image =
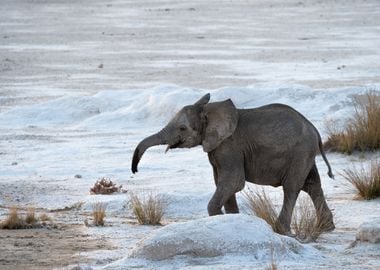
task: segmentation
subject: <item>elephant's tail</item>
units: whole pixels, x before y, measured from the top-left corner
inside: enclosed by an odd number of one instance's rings
[[[319,149],[323,159],[324,159],[325,162],[328,168],[328,176],[332,179],[334,179],[334,173],[333,175],[331,167],[328,161],[324,151],[323,146],[320,135],[319,137]]]

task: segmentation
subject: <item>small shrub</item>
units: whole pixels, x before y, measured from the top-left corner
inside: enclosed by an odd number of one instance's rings
[[[50,217],[45,213],[44,213],[39,216],[39,220],[43,222],[50,221],[52,221],[52,218]]]
[[[272,228],[275,232],[279,233],[283,233],[282,229],[277,222],[278,214],[272,202],[263,189],[262,188],[261,192],[256,190],[254,191],[248,188],[248,190],[243,192],[244,199],[244,203],[251,213],[252,214],[260,218],[265,220]]]
[[[37,220],[35,213],[35,208],[28,208],[25,219],[25,221],[27,224],[34,225],[38,222],[38,218]]]
[[[310,199],[305,197],[300,199],[298,205],[294,210],[292,222],[292,227],[294,231],[296,237],[299,241],[304,242],[312,242],[316,240],[325,230],[329,225],[327,216],[325,219],[323,216],[318,220],[314,206]]]
[[[26,224],[25,225],[25,220],[19,217],[18,210],[16,207],[11,207],[13,208],[10,208],[7,219],[1,223],[0,227],[2,228],[0,229],[21,229],[25,228]]]
[[[104,177],[98,180],[97,180],[93,187],[90,189],[90,193],[93,194],[111,194],[113,193],[122,191],[122,185],[118,186],[114,183],[108,178]]]
[[[143,225],[159,225],[164,214],[166,206],[166,202],[162,196],[154,195],[152,192],[147,195],[143,195],[141,198],[135,194],[131,194],[131,204],[133,212],[139,223]]]
[[[338,131],[331,124],[328,128],[329,137],[324,146],[325,150],[336,151],[351,154],[354,150],[363,151],[370,151],[380,149],[380,93],[375,91],[368,91],[364,97],[364,100],[358,97],[354,98],[355,114],[347,123],[347,124],[343,129],[343,131]]]
[[[380,196],[380,162],[372,161],[369,169],[361,168],[360,170],[356,169],[348,169],[344,170],[342,176],[354,186],[358,192],[358,196],[364,199],[369,200],[374,199]]]
[[[92,214],[93,218],[93,225],[98,226],[104,226],[104,219],[106,215],[106,204],[104,203],[98,202],[93,206],[93,210]]]

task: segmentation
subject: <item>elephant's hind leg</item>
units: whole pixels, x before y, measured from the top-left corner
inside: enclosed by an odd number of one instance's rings
[[[330,231],[334,230],[335,226],[333,220],[333,216],[330,209],[327,205],[321,185],[320,177],[316,165],[314,164],[305,182],[305,184],[302,190],[308,193],[312,200],[316,210],[317,215],[318,223],[321,227],[322,230],[326,231]]]
[[[290,227],[293,210],[297,200],[300,190],[295,190],[284,187],[284,194],[283,205],[277,221],[276,226],[281,234],[290,235],[291,235],[291,232]]]
[[[282,179],[282,183],[284,195],[283,200],[283,205],[276,224],[280,232],[284,234],[291,235],[291,228],[290,228],[293,211],[299,194],[303,186],[311,164],[311,160],[306,159],[302,156],[296,156],[292,161],[289,166]],[[309,157],[310,159],[313,157]]]

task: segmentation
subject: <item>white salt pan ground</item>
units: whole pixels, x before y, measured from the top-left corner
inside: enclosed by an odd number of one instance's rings
[[[183,221],[193,221],[198,224],[200,218],[207,217],[207,204],[215,189],[211,169],[206,156],[200,147],[189,149],[180,149],[164,154],[164,146],[149,149],[143,157],[137,175],[131,175],[130,167],[133,150],[142,138],[160,129],[172,115],[184,105],[192,103],[209,91],[213,102],[231,98],[238,108],[254,107],[273,102],[286,103],[296,108],[314,123],[326,140],[325,121],[336,121],[337,128],[355,112],[351,98],[365,94],[368,89],[378,89],[377,85],[355,88],[315,90],[305,86],[252,85],[248,87],[232,87],[213,90],[193,89],[174,86],[162,86],[151,89],[100,92],[92,95],[70,95],[31,105],[18,106],[0,113],[1,149],[0,204],[7,206],[16,205],[24,206],[29,205],[53,210],[82,204],[81,211],[90,212],[93,204],[99,201],[107,202],[108,221],[113,227],[89,229],[89,233],[109,235],[121,251],[88,253],[99,264],[96,268],[121,269],[132,265],[150,268],[147,263],[127,256],[128,250],[133,249],[142,238],[148,237],[159,228],[125,225],[122,220],[134,217],[128,205],[128,195],[98,196],[89,195],[89,189],[99,177],[110,176],[117,184],[121,184],[131,192],[152,191],[165,196],[169,203],[165,219],[168,224]],[[357,166],[379,157],[379,153],[348,156],[328,153],[328,157],[337,180],[330,180],[326,174],[327,169],[322,159],[317,156],[317,165],[320,169],[323,187],[329,205],[333,210],[337,228],[334,232],[322,235],[318,243],[307,246],[317,248],[322,255],[314,265],[323,268],[338,265],[353,269],[364,263],[369,268],[380,264],[380,258],[376,256],[380,246],[371,244],[361,245],[349,248],[356,238],[357,229],[363,222],[378,218],[379,201],[354,201],[355,194],[339,173],[348,166]],[[180,256],[170,260],[172,264],[182,267],[202,267],[211,263],[218,269],[226,265],[227,269],[239,269],[243,264],[260,270],[266,262],[254,260],[252,254],[245,255],[236,248],[235,252],[216,258],[206,258],[198,257],[190,261]],[[296,269],[303,269],[309,264],[309,260],[293,255],[295,261],[284,259],[282,265]],[[277,207],[281,207],[282,189],[265,188]],[[228,222],[241,227],[245,220],[234,220],[240,216],[227,216]],[[226,238],[227,242],[238,247],[246,244],[238,239]],[[169,267],[165,260],[154,264],[160,268]],[[208,244],[208,235],[200,235],[199,239]],[[65,222],[82,223],[84,219],[77,218]],[[167,227],[180,229],[182,225],[173,224]],[[220,224],[220,230],[227,230],[227,225]],[[208,252],[224,253],[223,249]],[[246,236],[252,232],[247,227]],[[80,179],[73,177],[78,174],[82,175]],[[237,198],[241,205],[241,193]],[[5,210],[1,209],[1,214],[5,214]]]

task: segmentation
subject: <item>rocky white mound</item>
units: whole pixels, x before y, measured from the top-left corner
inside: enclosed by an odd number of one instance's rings
[[[156,231],[146,238],[142,240],[132,252],[130,257],[147,259],[152,260],[160,260],[169,259],[178,255],[187,255],[199,257],[210,257],[230,254],[247,255],[258,260],[265,260],[269,259],[273,256],[278,259],[299,259],[303,257],[319,257],[318,251],[310,247],[304,246],[292,238],[281,236],[273,232],[270,226],[260,218],[239,214],[232,215],[223,215],[204,218],[188,222],[168,225]]]
[[[360,242],[380,243],[380,219],[376,219],[376,220],[368,222],[363,223],[359,228],[357,235],[357,240],[362,241]]]

